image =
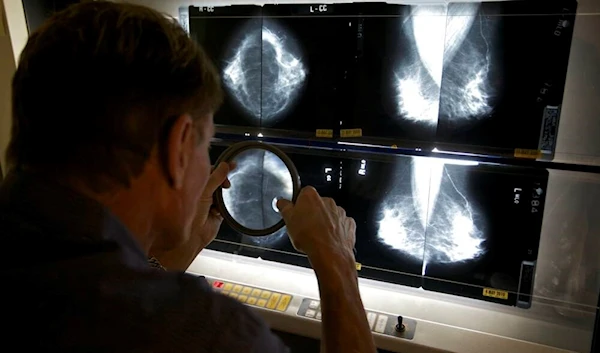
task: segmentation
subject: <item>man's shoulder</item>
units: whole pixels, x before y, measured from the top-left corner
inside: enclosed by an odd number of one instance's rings
[[[285,347],[277,337],[273,335],[266,323],[255,313],[247,307],[235,300],[212,290],[205,278],[185,273],[162,272],[156,280],[169,287],[174,279],[178,284],[176,290],[168,294],[174,301],[170,300],[172,307],[168,310],[175,313],[181,320],[178,332],[192,330],[198,333],[203,332],[202,337],[189,338],[207,346],[209,352],[263,351],[278,352],[286,351]],[[175,330],[173,324],[168,325]]]

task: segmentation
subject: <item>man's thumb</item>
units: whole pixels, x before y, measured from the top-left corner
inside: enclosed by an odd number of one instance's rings
[[[290,215],[291,210],[292,210],[294,205],[291,201],[284,199],[278,199],[276,204],[279,211],[285,221],[287,221],[287,220]]]

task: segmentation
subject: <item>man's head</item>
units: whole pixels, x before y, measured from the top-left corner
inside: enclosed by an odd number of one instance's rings
[[[174,246],[187,230],[194,214],[197,201],[206,183],[210,170],[208,147],[213,131],[212,115],[222,101],[222,93],[218,74],[205,54],[175,22],[150,9],[135,5],[106,2],[85,2],[71,7],[55,15],[31,35],[21,57],[12,83],[13,105],[12,135],[7,154],[8,168],[33,170],[63,180],[76,181],[95,194],[127,192],[143,180],[154,205],[152,230],[171,235]]]

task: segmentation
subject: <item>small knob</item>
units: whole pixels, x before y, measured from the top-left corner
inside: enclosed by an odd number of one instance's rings
[[[402,316],[398,316],[397,319],[397,323],[395,328],[397,332],[404,332],[406,328],[406,327],[403,323],[403,318]]]

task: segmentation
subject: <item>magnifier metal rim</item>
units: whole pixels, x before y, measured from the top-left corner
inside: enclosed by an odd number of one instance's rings
[[[247,141],[233,144],[229,147],[220,155],[215,164],[216,165],[222,162],[230,162],[234,157],[247,150],[254,149],[260,149],[268,151],[274,154],[283,161],[291,175],[293,187],[292,202],[295,202],[300,191],[300,178],[297,169],[291,160],[283,151],[276,147],[259,141]],[[242,225],[233,218],[225,206],[222,192],[222,188],[218,188],[215,194],[215,203],[224,219],[233,229],[243,234],[254,236],[267,236],[272,234],[281,229],[285,224],[284,220],[282,219],[274,225],[268,228],[262,230],[252,229],[246,227]]]

